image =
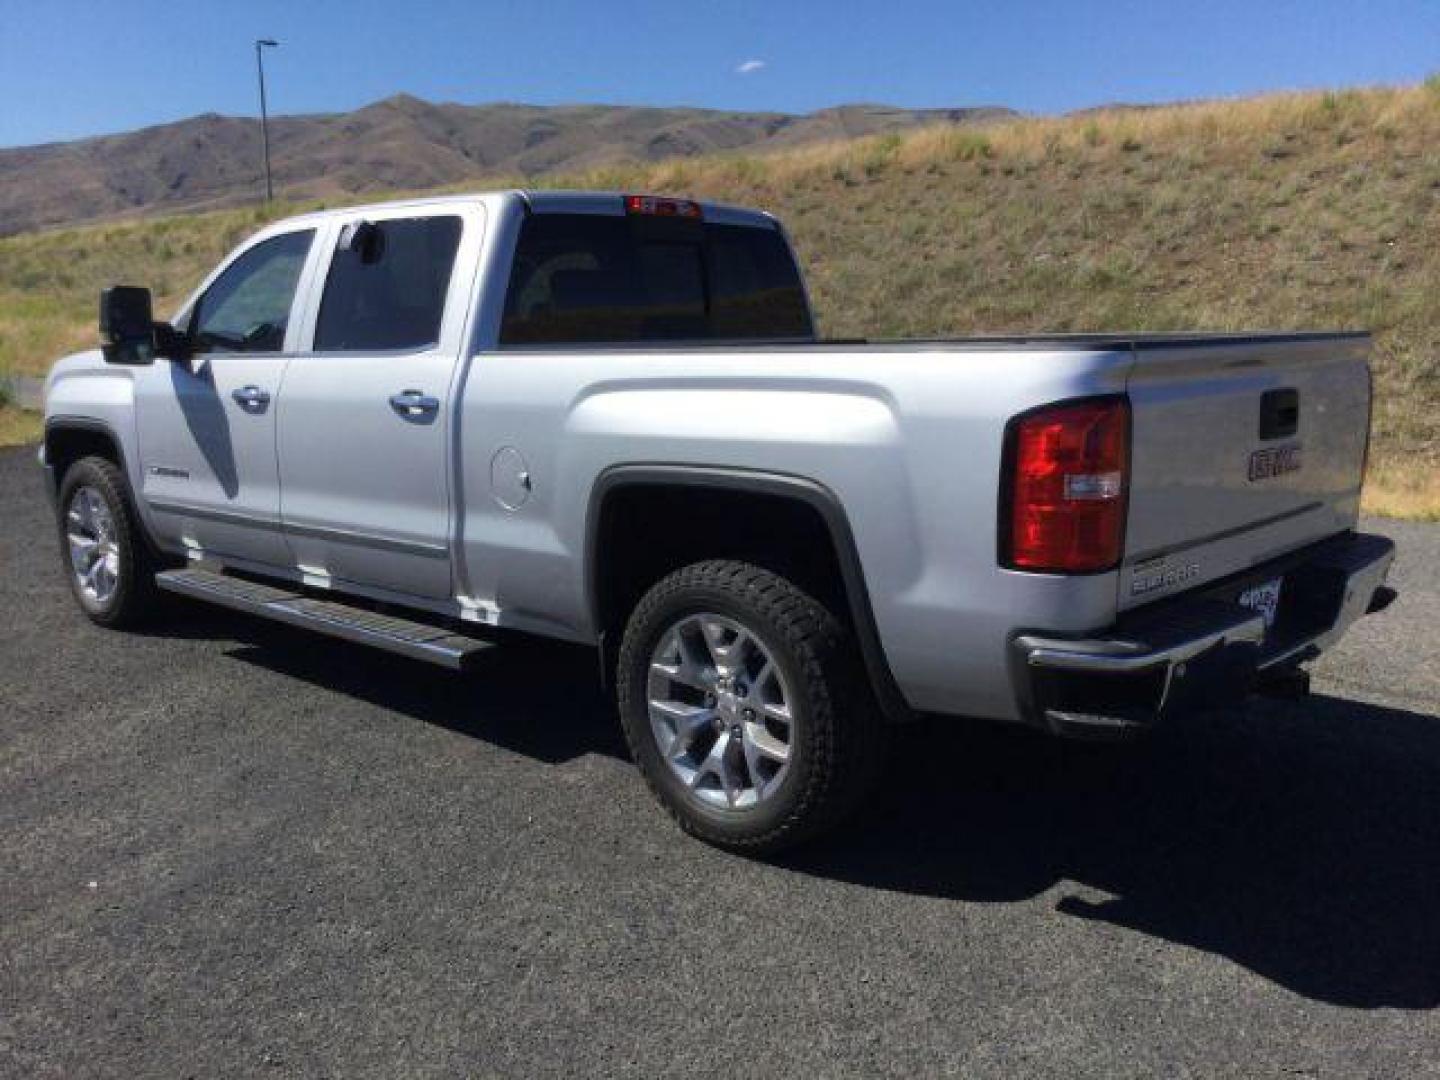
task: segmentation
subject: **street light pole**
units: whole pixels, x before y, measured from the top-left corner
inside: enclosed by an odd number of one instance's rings
[[[266,195],[267,203],[273,200],[273,189],[271,172],[266,94],[262,54],[263,47],[278,47],[278,42],[271,39],[256,39],[255,47],[260,100]]]

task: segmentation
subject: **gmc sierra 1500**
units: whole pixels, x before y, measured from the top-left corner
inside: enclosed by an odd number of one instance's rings
[[[117,285],[101,296],[102,349],[60,360],[49,378],[42,462],[49,471],[67,572],[80,606],[98,624],[120,627],[154,612],[159,588],[457,668],[516,631],[597,645],[635,760],[663,803],[691,833],[736,850],[771,851],[816,833],[865,798],[890,724],[921,712],[1004,719],[1077,735],[1144,729],[1181,708],[1304,680],[1299,666],[1394,595],[1384,584],[1393,545],[1355,531],[1369,425],[1368,339],[1362,334],[1126,335],[832,343],[817,339],[803,283],[781,226],[768,214],[656,196],[515,191],[314,213],[268,226],[223,262],[168,324],[153,322],[147,290]]]

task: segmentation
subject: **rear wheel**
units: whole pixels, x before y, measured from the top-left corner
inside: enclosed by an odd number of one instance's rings
[[[686,831],[719,846],[755,855],[793,846],[835,824],[868,793],[883,758],[884,729],[870,695],[856,651],[842,623],[822,605],[780,576],[747,563],[716,561],[690,565],[662,579],[645,595],[631,616],[622,642],[617,681],[622,721],[631,752],[654,792]]]
[[[92,455],[76,462],[68,468],[60,487],[58,503],[60,539],[65,568],[76,600],[88,617],[99,625],[116,628],[135,625],[154,613],[159,601],[153,578],[155,567],[131,508],[124,474],[108,459]]]

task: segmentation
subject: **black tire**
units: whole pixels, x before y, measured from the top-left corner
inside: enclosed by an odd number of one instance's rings
[[[821,604],[785,579],[760,567],[735,561],[708,561],[687,566],[663,578],[646,593],[629,618],[620,649],[616,682],[622,723],[629,749],[655,795],[685,831],[718,847],[748,855],[769,855],[808,840],[837,825],[870,791],[882,768],[888,732],[871,695],[861,658],[844,624]],[[700,799],[666,761],[649,716],[649,683],[652,659],[668,630],[688,616],[709,612],[734,621],[763,641],[792,694],[789,769],[764,799],[746,808],[716,807]]]
[[[140,524],[134,514],[125,476],[114,463],[104,457],[90,456],[76,461],[66,472],[60,486],[57,508],[58,528],[63,568],[77,602],[86,615],[96,624],[109,628],[135,627],[152,618],[160,607],[159,591],[154,584],[156,562],[147,545]],[[115,590],[103,600],[86,594],[77,577],[67,537],[67,518],[77,492],[84,487],[96,492],[109,512],[113,527],[117,569]]]

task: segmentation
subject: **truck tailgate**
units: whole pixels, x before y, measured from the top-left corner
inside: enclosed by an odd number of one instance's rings
[[[1120,576],[1119,608],[1123,610],[1241,571],[1303,545],[1352,527],[1356,521],[1369,422],[1368,336],[1358,334],[1138,341],[1128,387],[1132,410],[1132,453],[1125,555]]]

